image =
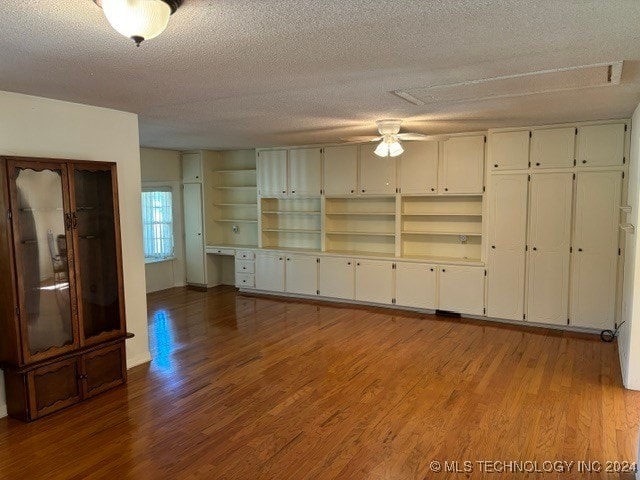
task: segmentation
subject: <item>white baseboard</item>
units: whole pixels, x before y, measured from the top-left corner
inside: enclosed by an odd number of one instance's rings
[[[151,362],[152,359],[149,351],[131,358],[127,358],[127,370],[143,364]]]
[[[0,418],[3,418],[7,416],[8,414],[7,410],[7,406],[4,404],[0,404]]]

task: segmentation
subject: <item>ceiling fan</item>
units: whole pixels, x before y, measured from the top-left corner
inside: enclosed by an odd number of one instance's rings
[[[351,142],[380,142],[374,153],[381,157],[395,157],[402,154],[404,151],[400,141],[445,141],[449,137],[445,135],[426,135],[418,133],[400,133],[400,128],[403,120],[395,119],[385,119],[375,121],[380,135],[375,137],[367,136],[362,136],[350,137],[342,139]]]

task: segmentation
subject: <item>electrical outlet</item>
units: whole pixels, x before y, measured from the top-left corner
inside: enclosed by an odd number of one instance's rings
[[[239,227],[237,225],[233,225],[232,227],[232,231],[237,234],[238,232],[239,234]]]
[[[467,236],[465,235],[460,235],[459,238],[460,242],[464,242],[463,243],[467,241]]]

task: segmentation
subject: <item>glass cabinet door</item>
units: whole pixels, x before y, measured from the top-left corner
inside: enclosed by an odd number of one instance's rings
[[[24,360],[28,362],[55,356],[77,347],[78,341],[73,280],[72,255],[73,248],[69,239],[71,220],[67,195],[67,171],[65,165],[50,163],[13,161],[8,163],[11,181],[10,186],[19,300]]]
[[[73,212],[72,219],[76,252],[76,271],[80,324],[82,343],[92,343],[122,334],[123,326],[123,311],[120,268],[119,231],[117,227],[114,181],[114,174],[110,166],[74,165],[71,177],[72,185],[71,199]]]

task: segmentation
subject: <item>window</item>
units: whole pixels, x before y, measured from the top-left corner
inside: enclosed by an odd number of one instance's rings
[[[170,187],[156,187],[152,189],[143,189],[142,196],[142,210],[144,250],[145,260],[149,262],[164,260],[174,256],[173,214],[172,203],[172,192]]]

